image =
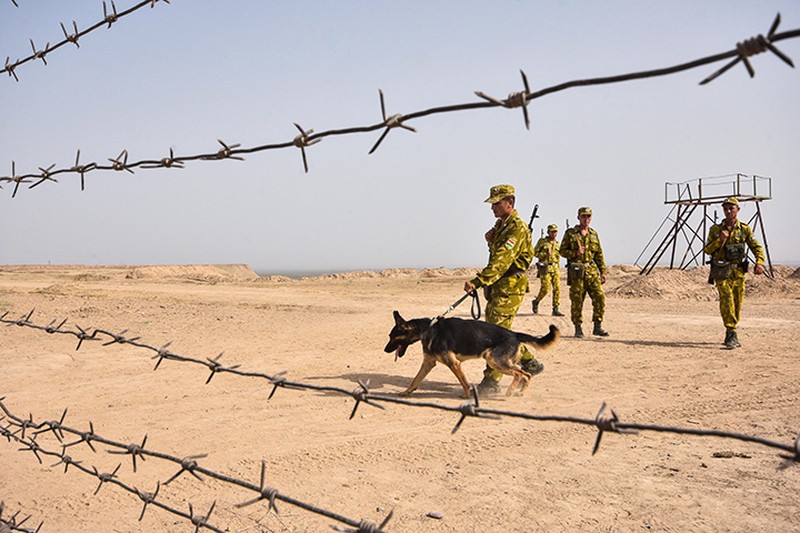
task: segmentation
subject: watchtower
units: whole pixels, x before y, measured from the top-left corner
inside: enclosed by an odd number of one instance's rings
[[[648,260],[641,269],[640,274],[649,274],[666,253],[669,252],[669,269],[678,268],[684,270],[690,267],[705,264],[703,249],[710,225],[717,223],[717,211],[713,210],[713,219],[709,212],[709,208],[718,207],[725,198],[736,197],[742,205],[751,201],[756,208],[747,223],[756,235],[760,235],[768,263],[768,272],[772,274],[772,264],[761,212],[760,203],[772,198],[772,178],[738,173],[728,175],[703,178],[677,183],[666,182],[664,204],[673,206],[634,264],[637,267],[639,261],[655,242],[659,243]]]

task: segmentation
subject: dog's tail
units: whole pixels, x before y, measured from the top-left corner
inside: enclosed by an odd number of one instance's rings
[[[539,337],[529,335],[525,333],[515,332],[516,335],[519,341],[536,349],[546,349],[554,345],[558,340],[560,336],[560,331],[556,326],[551,324],[549,327],[549,331],[546,335]]]

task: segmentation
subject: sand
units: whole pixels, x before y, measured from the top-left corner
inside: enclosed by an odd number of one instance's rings
[[[270,400],[271,386],[265,379],[223,373],[212,375],[203,365],[164,359],[156,370],[153,350],[129,344],[84,341],[78,351],[76,337],[0,324],[0,398],[11,413],[37,422],[64,419],[63,424],[113,441],[140,444],[149,450],[177,457],[197,456],[199,466],[258,486],[263,463],[266,484],[284,495],[350,519],[379,523],[393,511],[385,531],[441,532],[540,531],[800,531],[800,465],[781,469],[780,451],[755,442],[647,431],[636,434],[605,433],[597,454],[591,455],[598,429],[581,424],[513,418],[467,418],[454,434],[458,412],[385,403],[385,410],[361,403],[351,420],[355,399],[337,392],[280,388]],[[152,347],[168,346],[170,353],[272,376],[282,371],[290,381],[355,390],[362,381],[372,393],[394,397],[407,387],[422,361],[419,344],[398,361],[383,351],[395,308],[407,318],[440,314],[461,295],[461,286],[475,269],[405,269],[350,273],[295,280],[280,276],[258,277],[247,265],[137,266],[136,267],[0,266],[0,314],[15,320],[32,312],[31,324],[65,323],[63,329],[107,330]],[[481,407],[524,413],[593,419],[604,401],[623,422],[735,432],[791,445],[800,433],[800,361],[796,334],[800,328],[800,275],[791,267],[777,267],[775,280],[750,275],[739,335],[742,349],[722,350],[723,332],[714,288],[706,283],[707,270],[657,271],[643,278],[635,267],[615,266],[606,285],[608,338],[573,339],[570,319],[531,314],[529,295],[514,329],[542,335],[553,322],[565,335],[553,349],[539,354],[546,370],[534,379],[525,395],[481,400]],[[41,460],[14,440],[0,439],[0,498],[6,505],[2,518],[31,516],[24,527],[43,525],[41,532],[106,532],[194,531],[195,524],[149,504],[141,522],[142,499],[107,482],[98,488],[99,480],[46,455]],[[135,473],[130,455],[109,454],[111,447],[95,442],[96,454],[84,443],[66,448],[71,459],[104,474],[117,470],[116,479],[150,493],[161,483],[157,499],[185,513],[205,514],[215,502],[209,522],[224,532],[327,532],[338,521],[278,500],[278,515],[264,501],[237,508],[257,495],[249,490],[203,476],[201,481],[186,472],[164,485],[181,467],[155,457],[138,458]],[[452,407],[462,405],[459,385],[447,368],[437,366],[410,400]],[[61,453],[61,444],[50,430],[36,435],[37,445]],[[464,362],[467,378],[476,383],[481,379],[482,361]],[[468,318],[467,302],[450,315]],[[569,311],[565,285],[562,310]],[[539,310],[549,314],[549,297]]]

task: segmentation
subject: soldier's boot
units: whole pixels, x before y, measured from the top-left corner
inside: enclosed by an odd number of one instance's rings
[[[552,312],[552,316],[562,317],[566,315],[560,311],[558,306],[554,306]]]
[[[524,371],[529,373],[532,377],[540,373],[544,370],[544,365],[536,360],[532,358],[533,359],[523,360],[520,362],[520,366]]]
[[[539,303],[537,299],[534,299],[532,302],[532,310],[533,314],[538,314],[538,309]]]
[[[489,397],[498,395],[500,392],[500,387],[499,382],[495,380],[489,375],[484,375],[484,377],[477,387],[478,396],[481,398]]]
[[[738,339],[738,336],[736,331],[733,331],[732,334],[732,341],[735,345],[736,348],[742,347]]]
[[[594,321],[593,335],[605,337],[610,335],[608,332],[602,328],[601,322],[597,321],[595,323]]]
[[[577,338],[582,338],[585,336],[584,335],[581,324],[575,324],[575,335],[573,335]]]
[[[726,331],[726,335],[725,339],[724,344],[727,349],[734,349],[740,346],[737,336],[736,331]]]

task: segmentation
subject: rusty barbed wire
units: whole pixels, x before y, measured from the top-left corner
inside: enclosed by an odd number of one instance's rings
[[[13,531],[18,531],[26,533],[38,533],[43,525],[43,521],[34,529],[23,527],[23,524],[29,520],[32,515],[29,515],[21,519],[18,519],[20,510],[13,514],[7,519],[2,518],[5,509],[5,505],[3,501],[0,501],[0,533],[9,533]]]
[[[306,130],[294,122],[294,127],[301,132],[289,141],[244,148],[239,144],[227,144],[218,138],[221,149],[215,152],[192,155],[176,155],[170,150],[170,158],[152,159],[128,162],[128,153],[125,148],[117,158],[107,158],[112,165],[103,165],[93,162],[79,167],[77,157],[75,166],[56,169],[39,167],[40,172],[16,175],[14,160],[11,176],[0,177],[0,182],[14,183],[12,198],[16,196],[20,184],[28,184],[31,189],[45,181],[56,181],[55,176],[63,174],[81,174],[81,190],[84,190],[85,173],[97,171],[127,171],[131,173],[137,168],[184,168],[184,164],[191,161],[207,161],[231,159],[243,160],[243,155],[270,150],[289,148],[300,148],[304,170],[308,172],[306,149],[326,137],[372,132],[383,129],[382,133],[369,151],[373,154],[391,130],[398,127],[412,131],[417,130],[408,125],[408,121],[438,114],[487,108],[502,107],[510,109],[521,107],[526,128],[530,129],[530,119],[527,106],[532,100],[574,87],[598,85],[669,75],[732,58],[734,60],[700,82],[702,86],[712,81],[740,61],[744,62],[751,76],[755,74],[748,57],[769,50],[790,66],[795,67],[790,58],[777,49],[774,43],[782,40],[800,37],[800,29],[776,33],[781,18],[778,13],[766,37],[761,34],[741,42],[732,50],[670,67],[613,76],[570,81],[531,92],[525,71],[520,70],[525,91],[513,92],[504,100],[489,96],[479,90],[474,93],[483,101],[435,107],[410,113],[387,115],[383,91],[379,89],[382,121],[376,124],[321,131],[315,134],[313,129]]]
[[[94,494],[98,493],[104,483],[114,484],[139,497],[144,504],[139,517],[140,522],[147,507],[151,504],[190,521],[196,527],[195,531],[204,528],[221,533],[228,530],[216,527],[207,522],[215,506],[215,501],[206,515],[196,515],[190,502],[188,514],[172,507],[156,499],[161,488],[169,484],[186,471],[201,481],[201,474],[222,482],[256,492],[259,496],[235,506],[240,508],[265,500],[270,504],[268,510],[278,512],[275,501],[279,500],[354,528],[357,533],[381,533],[392,514],[388,515],[380,526],[365,520],[355,520],[281,493],[277,488],[265,486],[265,462],[262,462],[260,483],[258,485],[202,467],[198,464],[197,459],[205,458],[208,454],[199,454],[179,457],[146,448],[146,434],[141,444],[133,443],[127,444],[109,439],[95,433],[91,421],[89,433],[64,425],[65,409],[60,421],[34,421],[32,415],[25,419],[13,414],[0,397],[0,409],[4,413],[0,420],[7,419],[8,426],[0,426],[0,435],[23,446],[19,451],[31,451],[40,464],[44,464],[42,456],[59,458],[52,468],[63,464],[65,474],[70,466],[100,480]],[[180,465],[180,470],[165,481],[157,483],[155,491],[148,493],[122,482],[117,476],[121,463],[110,473],[101,473],[97,468],[85,466],[66,453],[68,449],[81,443],[92,441],[103,444],[114,449],[106,450],[108,454],[130,455],[133,463],[133,473],[137,471],[137,457],[142,460],[149,456]],[[57,452],[46,449],[36,441],[36,437],[48,433],[54,434],[63,451]],[[79,440],[64,444],[58,433],[79,436]],[[25,432],[28,427],[38,430],[26,437]],[[90,445],[91,450],[96,453],[96,449]]]
[[[273,397],[278,388],[282,388],[339,394],[352,397],[355,403],[348,419],[353,419],[359,406],[363,403],[384,410],[383,402],[415,407],[429,408],[456,413],[460,415],[451,433],[455,433],[467,418],[486,418],[495,419],[503,417],[518,418],[543,422],[549,421],[570,423],[595,427],[598,432],[591,454],[597,453],[603,433],[631,434],[643,431],[661,432],[697,436],[711,436],[749,442],[780,450],[788,454],[779,456],[785,461],[778,468],[784,468],[800,462],[800,432],[792,445],[758,437],[730,431],[711,430],[626,422],[621,422],[613,410],[606,411],[607,405],[604,401],[594,419],[556,415],[542,415],[481,407],[476,389],[472,388],[472,398],[457,406],[443,405],[438,403],[409,400],[397,397],[370,393],[367,381],[358,381],[358,387],[353,390],[331,386],[323,386],[286,380],[285,371],[274,375],[258,372],[239,370],[240,365],[224,366],[220,363],[222,353],[214,358],[201,359],[180,355],[167,350],[171,342],[159,347],[139,341],[139,337],[125,337],[126,330],[116,333],[96,328],[89,331],[76,326],[77,330],[63,329],[66,319],[54,328],[55,319],[46,326],[38,325],[31,322],[33,310],[15,320],[6,318],[10,310],[0,316],[0,323],[25,327],[49,333],[72,335],[78,339],[77,351],[84,340],[101,340],[101,336],[111,339],[101,345],[126,344],[147,349],[155,353],[151,358],[157,360],[153,370],[158,369],[163,360],[168,360],[205,366],[211,372],[205,383],[209,383],[216,373],[227,373],[242,377],[252,377],[268,381],[272,386],[268,399]],[[33,426],[32,419],[19,424]],[[52,421],[50,425],[59,423]]]
[[[19,82],[16,69],[23,64],[40,59],[47,66],[46,56],[61,47],[71,43],[80,49],[79,39],[89,33],[105,25],[109,28],[121,18],[148,5],[152,8],[160,1],[170,4],[170,0],[145,0],[123,11],[118,12],[114,1],[110,0],[110,10],[105,0],[103,0],[103,19],[84,30],[78,31],[76,20],[72,20],[73,33],[69,33],[63,23],[59,23],[65,38],[52,46],[48,41],[43,49],[38,49],[33,40],[29,39],[32,50],[32,54],[22,59],[18,59],[14,62],[10,61],[10,56],[6,56],[5,66],[0,69],[0,74],[5,73]],[[15,7],[19,7],[15,1],[11,0]]]

